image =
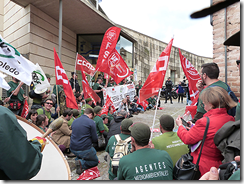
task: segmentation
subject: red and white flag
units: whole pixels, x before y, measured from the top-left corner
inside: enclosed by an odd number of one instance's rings
[[[113,110],[114,113],[116,110],[116,109],[113,102],[112,102],[111,98],[107,95],[106,100],[106,102],[104,106],[103,107],[101,114],[106,114],[107,116],[108,113],[108,109],[110,105]]]
[[[116,46],[117,42],[118,39],[120,34],[121,28],[115,27],[110,27],[106,32],[104,35],[101,47],[100,48],[99,54],[96,66],[96,71],[100,71],[104,69],[105,69],[105,71],[107,66],[104,66],[104,62],[107,62],[107,60],[109,56],[112,52]],[[107,73],[106,71],[105,73]]]
[[[75,69],[80,71],[84,71],[87,74],[91,76],[93,76],[95,72],[95,69],[90,62],[87,61],[84,57],[77,53],[76,60],[76,65],[75,63],[76,68]]]
[[[101,100],[100,98],[93,90],[89,85],[87,81],[88,80],[82,80],[82,85],[84,94],[84,98],[86,99],[90,97],[94,103],[95,104]]]
[[[29,108],[27,100],[25,100],[23,108],[21,115],[21,117],[26,118],[29,112]]]
[[[74,95],[72,89],[65,71],[59,58],[56,52],[55,47],[54,50],[54,56],[55,68],[56,84],[58,85],[62,85],[66,96],[66,106],[73,109],[78,109],[78,106]]]
[[[158,95],[158,92],[162,87],[165,75],[169,60],[170,56],[171,48],[172,48],[173,38],[172,38],[168,45],[161,54],[149,75],[142,88],[140,89],[139,94],[139,102],[141,102],[145,100],[154,95]]]
[[[199,92],[196,86],[196,82],[197,84],[198,80],[201,80],[201,78],[199,74],[192,64],[182,55],[180,49],[179,50],[180,59],[182,67],[182,68],[188,80],[188,85],[191,101],[193,101],[196,96],[197,96]]]
[[[136,103],[140,105],[144,108],[145,111],[146,109],[148,105],[148,104],[147,100],[145,100],[141,102],[139,102],[139,98]]]

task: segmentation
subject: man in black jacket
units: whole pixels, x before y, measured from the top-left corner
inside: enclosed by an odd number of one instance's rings
[[[111,120],[109,130],[107,137],[107,139],[108,141],[110,137],[116,134],[120,134],[121,132],[120,128],[122,120],[124,120],[127,116],[127,112],[125,110],[121,110],[113,120]]]
[[[171,104],[173,104],[172,101],[171,93],[173,84],[170,77],[169,77],[167,81],[165,83],[166,88],[165,95],[165,103],[167,103],[167,98],[169,94],[169,98],[171,102]]]
[[[69,81],[72,89],[74,93],[80,93],[80,86],[78,82],[78,77],[76,73],[75,72],[71,72],[72,77]]]

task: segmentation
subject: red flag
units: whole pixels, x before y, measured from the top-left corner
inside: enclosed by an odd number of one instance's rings
[[[113,110],[114,113],[116,110],[116,109],[110,97],[107,95],[106,100],[106,102],[104,106],[103,107],[101,114],[106,114],[107,116],[108,113],[108,109],[110,105]]]
[[[171,48],[172,48],[173,38],[172,38],[168,45],[161,54],[149,75],[142,88],[140,89],[139,94],[139,101],[141,102],[145,100],[154,95],[158,95],[158,92],[162,87],[165,75],[169,60],[170,56]]]
[[[121,82],[124,78],[126,78],[131,75],[133,74],[130,70],[125,62],[121,56],[117,51],[115,48],[109,56],[108,55],[107,63],[105,60],[104,65],[105,67],[101,70],[106,73],[114,79],[114,80],[117,84]]]
[[[29,108],[27,100],[25,100],[23,108],[21,115],[21,117],[26,118],[29,112]]]
[[[99,54],[96,66],[96,71],[102,71],[99,69],[106,69],[107,66],[104,66],[104,62],[107,61],[108,57],[116,46],[118,38],[120,34],[121,28],[115,27],[110,27],[106,32],[104,35],[102,43]],[[106,71],[105,73],[107,73]]]
[[[95,72],[95,69],[90,62],[89,62],[82,56],[77,53],[76,62],[75,66],[77,67],[74,69],[78,70],[83,71],[87,74],[91,76],[93,76]],[[81,68],[82,67],[84,68]]]
[[[148,105],[148,104],[147,100],[145,100],[141,102],[139,102],[139,98],[136,103],[140,105],[144,108],[145,111],[146,109]]]
[[[193,66],[181,53],[180,49],[179,48],[179,52],[182,68],[184,72],[186,77],[187,77],[189,84],[188,86],[191,100],[192,102],[196,96],[199,92],[196,86],[196,82],[197,84],[198,80],[201,80],[201,78],[198,72],[197,71]]]
[[[82,80],[82,84],[83,88],[84,96],[85,99],[89,97],[91,98],[94,103],[95,104],[100,101],[100,97],[92,90],[87,81],[88,80]]]
[[[56,52],[55,47],[54,49],[54,56],[55,66],[56,84],[58,85],[62,85],[66,96],[66,106],[73,109],[78,109],[78,106],[70,84],[67,76],[60,60]]]

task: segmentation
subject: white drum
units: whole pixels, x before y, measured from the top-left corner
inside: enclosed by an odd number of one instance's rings
[[[48,137],[46,137],[47,141],[47,143],[42,153],[43,155],[42,161],[41,168],[37,175],[30,180],[71,180],[71,175],[70,168],[67,161],[62,152],[53,140],[52,140]],[[35,125],[29,122],[25,119],[19,116],[16,116],[19,123],[27,133],[27,139],[30,140],[35,137],[37,136],[41,136],[44,132]]]

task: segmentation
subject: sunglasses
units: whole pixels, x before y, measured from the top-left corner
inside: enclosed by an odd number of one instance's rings
[[[47,105],[53,105],[53,103],[46,102]]]

